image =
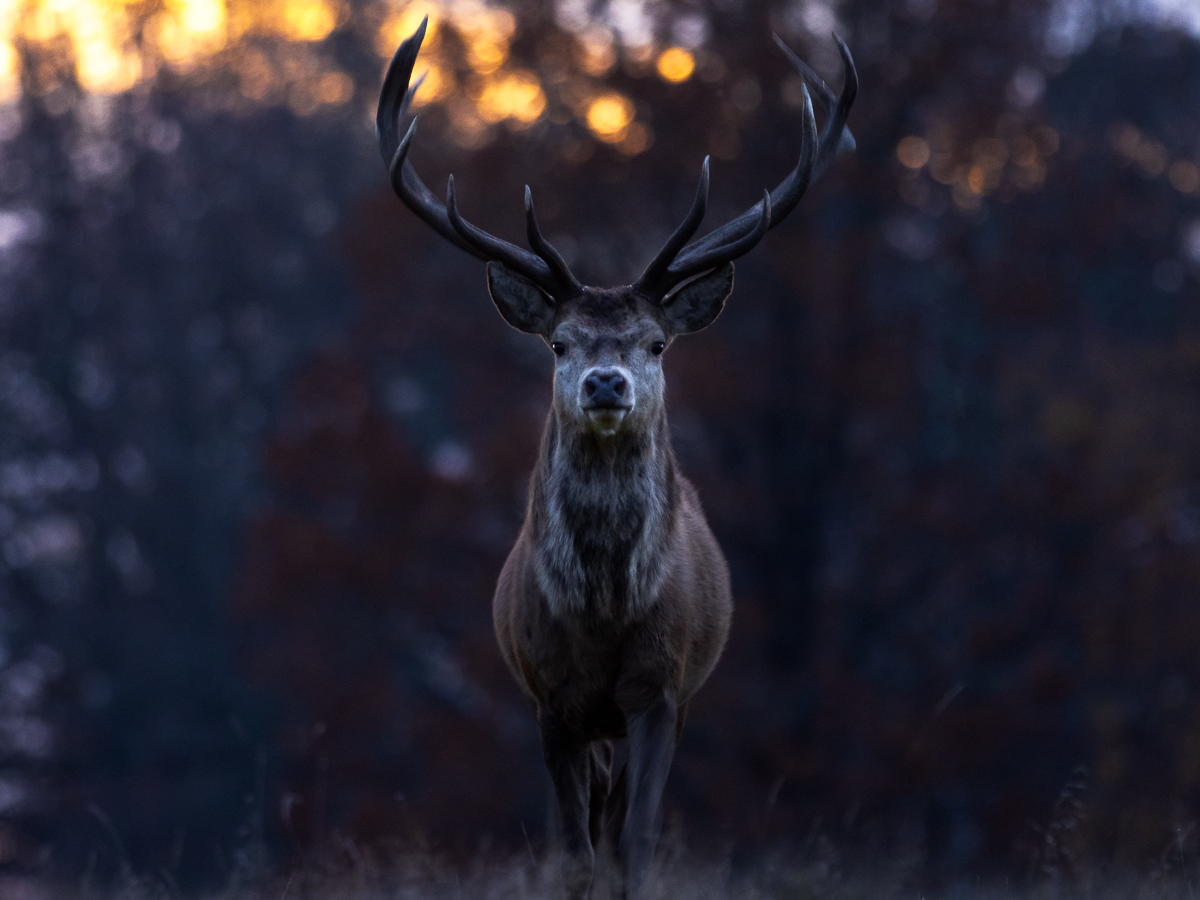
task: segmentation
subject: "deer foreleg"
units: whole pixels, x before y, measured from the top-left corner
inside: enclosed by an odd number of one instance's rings
[[[644,710],[627,715],[629,752],[626,775],[627,809],[620,841],[619,855],[625,875],[625,900],[638,900],[642,895],[659,833],[661,798],[676,745],[677,704],[664,693],[658,697]]]
[[[543,722],[541,729],[544,755],[556,795],[565,859],[563,871],[568,900],[586,900],[590,892],[594,867],[594,851],[589,831],[591,788],[590,783],[592,756],[588,746],[573,739],[554,723]]]
[[[608,802],[612,786],[612,778],[613,746],[611,740],[593,742],[591,749],[591,769],[589,830],[593,849],[598,848],[605,833],[605,826],[608,816]]]

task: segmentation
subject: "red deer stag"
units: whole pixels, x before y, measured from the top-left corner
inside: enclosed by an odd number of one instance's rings
[[[525,195],[527,234],[533,254],[493,236],[460,217],[451,176],[444,205],[431,194],[408,159],[417,119],[402,134],[400,124],[414,91],[409,82],[427,24],[399,45],[384,79],[377,115],[377,137],[394,189],[408,207],[446,240],[486,262],[489,294],[506,322],[521,331],[542,336],[556,357],[553,399],[532,476],[524,525],[499,577],[493,605],[494,625],[503,658],[533,707],[556,797],[567,858],[564,875],[569,898],[580,900],[591,892],[596,843],[606,834],[617,852],[627,898],[641,898],[657,838],[661,796],[689,700],[712,671],[727,638],[732,608],[727,563],[705,520],[694,487],[679,473],[670,442],[664,402],[663,352],[676,336],[701,330],[717,317],[733,287],[733,260],[746,253],[796,206],[811,181],[854,141],[844,126],[858,86],[850,51],[838,40],[846,74],[840,98],[776,37],[778,44],[817,95],[827,117],[819,137],[807,88],[804,92],[801,157],[791,174],[748,211],[689,245],[705,213],[710,176],[706,158],[691,211],[634,284],[608,290],[582,285],[539,230],[528,186]],[[613,739],[628,738],[627,763],[613,783]]]

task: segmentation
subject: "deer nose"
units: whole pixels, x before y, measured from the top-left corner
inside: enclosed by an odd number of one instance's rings
[[[616,369],[594,369],[586,375],[583,382],[584,399],[589,407],[622,406],[626,394],[627,382],[623,375]]]

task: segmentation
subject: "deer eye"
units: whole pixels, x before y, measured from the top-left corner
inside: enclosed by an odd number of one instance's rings
[[[561,342],[556,341],[551,343],[551,348],[556,356],[560,357],[564,355],[567,349],[565,344]]]
[[[650,346],[651,353],[656,356],[661,355],[665,348],[665,342],[661,341],[655,341]]]

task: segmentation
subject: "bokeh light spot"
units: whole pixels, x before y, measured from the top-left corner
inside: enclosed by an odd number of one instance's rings
[[[333,6],[325,0],[287,0],[284,10],[284,35],[293,40],[310,42],[322,40],[332,32],[337,24],[337,13]]]
[[[198,57],[218,52],[226,45],[226,8],[222,0],[169,0],[147,26],[147,36],[166,60],[176,66],[196,62]]]
[[[584,72],[597,77],[605,74],[612,68],[616,61],[616,55],[613,36],[607,29],[599,27],[593,27],[578,36],[582,51],[579,61]]]
[[[250,100],[260,102],[266,98],[274,86],[274,77],[269,61],[262,52],[255,50],[250,50],[239,59],[237,67],[240,78],[239,88],[242,95]]]
[[[983,167],[979,165],[974,165],[969,171],[967,177],[967,185],[971,192],[978,195],[984,193],[986,182],[986,173]]]
[[[173,12],[184,28],[193,33],[215,33],[224,28],[226,21],[226,6],[222,0],[176,0],[165,4],[164,8]]]
[[[685,49],[678,47],[667,48],[658,58],[657,70],[661,78],[672,83],[680,83],[686,81],[692,74],[695,68],[695,61],[693,55]]]
[[[20,90],[19,73],[19,59],[10,42],[0,42],[0,104],[12,103],[18,96]]]
[[[77,59],[76,63],[78,76],[81,87],[90,92],[107,94],[118,93],[129,89],[140,80],[142,72],[141,59],[135,54],[118,52],[102,42],[90,42],[76,48]]]
[[[1194,193],[1200,190],[1200,169],[1192,162],[1185,160],[1178,160],[1173,162],[1168,170],[1168,178],[1172,186],[1177,190],[1183,193]]]
[[[339,104],[347,102],[352,98],[354,91],[354,83],[350,76],[342,72],[327,72],[321,76],[317,88],[317,97],[323,104]]]
[[[626,130],[624,138],[617,144],[617,148],[623,155],[632,156],[642,153],[653,144],[653,134],[649,127],[640,122],[633,122]]]
[[[926,140],[917,136],[907,136],[898,143],[896,152],[899,160],[906,168],[917,170],[925,166],[930,158],[930,147]]]
[[[634,111],[632,102],[622,95],[615,93],[606,93],[593,100],[587,110],[586,121],[590,130],[601,140],[612,143],[619,143],[625,136],[626,131],[633,119]]]
[[[477,107],[480,118],[492,124],[509,119],[521,124],[531,124],[539,118],[546,106],[546,98],[539,81],[533,73],[522,70],[487,85],[479,97]]]
[[[489,35],[472,41],[468,48],[468,61],[473,70],[481,74],[490,74],[500,68],[508,58],[508,48],[506,43],[494,39]]]

